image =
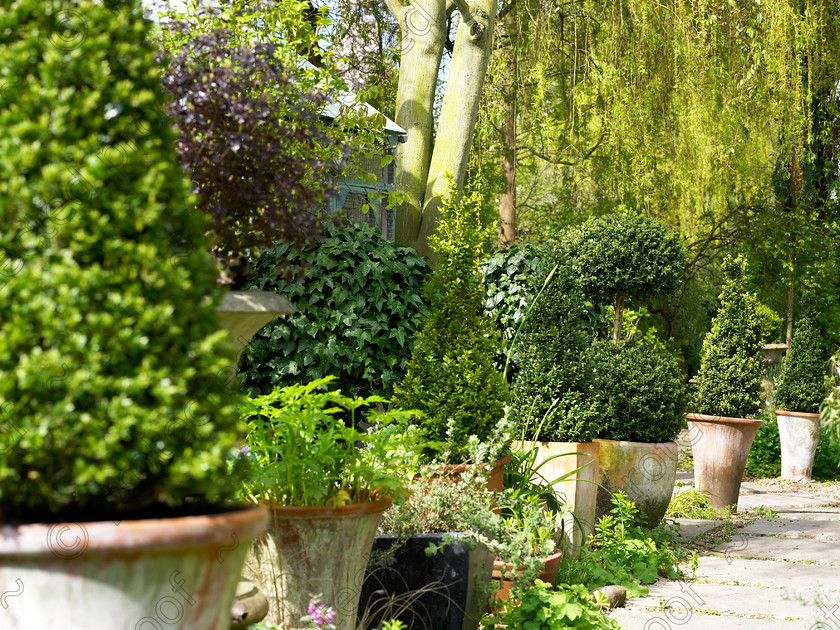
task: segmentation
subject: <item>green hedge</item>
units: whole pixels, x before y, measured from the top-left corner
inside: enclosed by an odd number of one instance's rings
[[[822,402],[827,395],[826,380],[828,369],[827,360],[823,348],[820,334],[809,316],[800,317],[789,350],[783,361],[775,392],[776,406],[785,410],[807,413],[818,413]]]

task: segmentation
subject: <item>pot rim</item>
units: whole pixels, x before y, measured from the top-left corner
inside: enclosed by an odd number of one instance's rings
[[[123,521],[103,521],[23,524],[0,526],[0,557],[41,556],[49,554],[60,560],[72,559],[85,554],[113,554],[117,552],[125,555],[174,549],[201,548],[216,545],[229,545],[230,541],[249,541],[265,531],[269,520],[268,510],[258,506],[243,506],[233,510],[212,514]]]
[[[719,416],[695,413],[687,413],[686,416],[687,420],[694,422],[706,422],[716,424],[745,424],[749,425],[756,424],[761,425],[765,424],[765,421],[753,418],[739,418],[723,416]]]
[[[791,411],[782,409],[774,409],[774,414],[777,416],[787,416],[803,418],[815,419],[819,419],[822,415],[820,413],[802,412]]]
[[[393,503],[392,498],[387,496],[374,501],[351,504],[339,507],[323,506],[292,506],[268,505],[272,517],[279,517],[287,520],[294,519],[329,519],[355,517],[381,513],[390,508]]]
[[[494,553],[493,568],[494,572],[498,571],[503,568],[507,571],[513,571],[513,563],[503,563]],[[544,563],[547,565],[551,562],[563,557],[563,551],[558,549],[544,559]],[[517,569],[520,571],[525,567],[522,565]]]
[[[465,463],[459,464],[443,464],[435,469],[455,474],[466,472],[470,467],[475,466],[475,464]],[[492,472],[512,461],[512,455],[506,455],[493,462],[491,466],[487,463],[481,463],[480,466],[485,469],[489,468]]]
[[[673,440],[665,442],[659,442],[655,443],[651,442],[641,442],[621,440],[614,440],[602,438],[595,438],[593,441],[597,443],[607,443],[623,445],[644,445],[648,446],[667,445],[677,445],[676,440]]]

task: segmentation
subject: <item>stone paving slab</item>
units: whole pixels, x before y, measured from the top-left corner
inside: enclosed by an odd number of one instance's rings
[[[785,509],[784,512],[785,517],[791,517],[790,515],[796,514],[809,515],[821,514],[828,515],[833,515],[838,518],[840,518],[840,506],[823,506],[809,507],[793,507]]]
[[[840,566],[840,546],[835,542],[806,539],[801,539],[761,536],[751,536],[737,535],[729,542],[717,546],[713,553],[731,558],[749,558],[822,564]]]
[[[840,508],[835,508],[812,508],[808,511],[796,511],[789,509],[778,512],[778,517],[783,519],[796,520],[829,521],[835,521],[840,532]],[[812,510],[824,510],[818,512]],[[807,510],[807,508],[802,509]]]
[[[753,536],[776,536],[792,538],[803,538],[832,541],[840,541],[840,521],[824,519],[820,520],[810,519],[789,519],[780,517],[772,519],[762,519],[748,525],[741,530],[742,535]]]
[[[712,613],[716,613],[748,616],[755,614],[783,619],[787,617],[805,619],[815,611],[798,601],[785,598],[784,589],[752,586],[671,581],[661,580],[649,587],[649,595],[645,598],[629,599],[629,605],[634,606],[640,605],[655,606],[658,602],[667,609],[684,611],[681,617],[687,617],[687,613],[701,613],[705,610]],[[803,595],[808,593],[803,589]]]
[[[725,523],[721,520],[689,519],[687,518],[675,518],[674,521],[680,525],[680,532],[678,538],[682,540],[686,540],[700,534],[704,534]]]
[[[707,556],[699,558],[699,566],[694,578],[715,582],[736,581],[741,584],[779,588],[804,589],[818,586],[831,591],[840,591],[840,571],[831,565],[811,564],[714,556]]]
[[[694,613],[689,618],[681,611],[660,611],[652,612],[636,609],[631,610],[617,609],[611,615],[619,624],[623,630],[806,630],[809,626],[802,621],[757,619],[741,617],[711,615]]]
[[[828,497],[822,497],[811,495],[798,495],[782,493],[752,492],[742,492],[738,501],[738,510],[753,509],[763,506],[777,511],[781,511],[793,508],[832,506],[836,506],[838,502]]]

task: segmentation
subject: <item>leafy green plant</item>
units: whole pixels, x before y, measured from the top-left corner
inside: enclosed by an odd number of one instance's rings
[[[673,579],[678,576],[677,561],[671,546],[672,536],[661,523],[652,531],[639,526],[639,511],[623,492],[617,492],[612,499],[613,507],[610,514],[603,516],[595,526],[595,532],[587,547],[581,550],[580,558],[564,558],[558,574],[558,583],[583,583],[589,590],[611,584],[620,584],[626,588],[628,597],[645,596],[649,590],[641,584],[653,583],[661,573]]]
[[[829,481],[840,478],[840,440],[832,433],[828,431],[823,431],[817,446],[812,471],[812,475],[814,479]]]
[[[805,413],[817,413],[827,393],[826,383],[827,361],[822,345],[820,335],[811,318],[806,315],[801,317],[791,341],[790,349],[783,360],[781,372],[777,381],[775,397],[777,406],[782,409]]]
[[[705,519],[708,520],[725,519],[731,516],[731,510],[729,506],[722,510],[718,510],[714,508],[709,504],[707,496],[698,490],[690,489],[679,491],[674,493],[667,509],[666,516],[673,518]]]
[[[588,388],[588,396],[597,410],[598,424],[597,437],[618,440],[659,443],[674,440],[685,425],[684,414],[688,396],[684,377],[674,356],[663,347],[635,341],[629,341],[616,344],[609,341],[596,341],[588,351],[584,378]]]
[[[242,431],[228,383],[232,347],[215,314],[215,270],[208,254],[207,221],[197,212],[175,152],[175,136],[154,106],[164,101],[146,20],[133,2],[75,1],[70,12],[64,2],[20,0],[3,5],[0,33],[0,169],[0,269],[0,404],[4,442],[0,451],[0,518],[3,522],[114,519],[201,510],[225,504],[235,497],[236,478],[225,473],[225,463]],[[86,35],[64,51],[55,46],[56,24]],[[175,241],[188,241],[192,248],[184,252]]]
[[[479,217],[482,198],[478,192],[466,194],[458,201],[453,189],[442,204],[436,232],[429,241],[438,258],[437,266],[424,285],[424,293],[429,306],[403,381],[394,390],[394,404],[403,409],[421,410],[420,424],[424,437],[429,441],[448,442],[448,458],[456,463],[464,460],[469,436],[474,435],[486,442],[502,417],[509,394],[507,383],[492,362],[498,351],[498,332],[483,312],[484,289],[481,282],[480,263],[483,257],[483,247],[493,230],[492,226],[482,227]]]
[[[594,600],[586,587],[580,584],[561,584],[553,586],[538,579],[533,585],[523,590],[520,600],[507,602],[503,610],[493,615],[488,615],[482,620],[483,628],[522,628],[528,630],[561,630],[578,628],[583,630],[598,629],[619,629],[619,625],[615,620],[604,615],[602,611],[610,605],[603,594]]]
[[[361,224],[354,226],[325,226],[323,237],[299,249],[289,244],[279,244],[262,252],[253,267],[258,274],[249,287],[276,292],[290,300],[297,312],[274,321],[258,332],[245,350],[241,365],[246,385],[253,391],[266,395],[276,386],[307,382],[329,375],[335,375],[334,385],[344,391],[369,392],[388,396],[394,383],[402,379],[426,307],[421,296],[422,284],[428,273],[428,266],[413,250],[385,241],[375,228]],[[275,271],[281,263],[296,280],[290,283]]]
[[[636,303],[648,297],[667,294],[674,290],[683,276],[686,259],[685,251],[678,233],[655,220],[619,208],[618,213],[590,219],[579,228],[570,233],[569,246],[572,275],[578,279],[586,296],[594,302],[609,303],[615,306],[613,341],[617,343],[621,338],[622,315],[626,302]]]
[[[740,259],[728,259],[723,266],[727,278],[720,295],[720,308],[713,320],[711,331],[704,338],[694,403],[697,413],[733,417],[749,417],[758,412],[761,403],[759,394],[763,370],[761,323],[757,310],[758,302],[755,295],[744,290],[742,285],[745,263]]]
[[[757,312],[760,322],[762,343],[773,343],[778,337],[782,322],[782,318],[774,311],[763,303],[758,303]]]
[[[414,413],[399,411],[379,412],[369,409],[375,404],[388,402],[380,397],[350,398],[337,391],[323,391],[332,379],[328,377],[307,384],[277,388],[270,394],[247,400],[242,407],[242,417],[250,423],[245,445],[236,457],[250,464],[243,493],[250,501],[293,506],[339,506],[369,501],[377,497],[399,495],[416,468],[416,452],[420,449],[417,431],[410,423]],[[369,431],[360,431],[354,425],[357,410],[368,410],[367,420],[374,425]],[[349,426],[339,417],[346,412],[351,417]]]

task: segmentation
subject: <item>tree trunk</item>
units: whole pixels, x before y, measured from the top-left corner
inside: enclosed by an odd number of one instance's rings
[[[503,100],[503,112],[504,122],[501,152],[501,169],[506,182],[505,190],[500,197],[499,216],[500,220],[499,231],[499,244],[508,243],[514,243],[516,239],[516,86],[509,86]],[[513,76],[517,76],[515,59],[513,64]]]
[[[615,344],[618,344],[621,340],[623,317],[624,304],[625,298],[622,294],[616,298],[615,309],[614,327],[613,334],[613,340]]]
[[[475,0],[468,5],[462,0],[455,2],[461,13],[461,22],[458,28],[434,144],[432,148],[432,113],[435,83],[445,40],[446,10],[444,3],[436,0],[413,1],[408,7],[401,7],[400,0],[387,0],[392,12],[400,15],[403,42],[397,99],[396,122],[411,132],[397,155],[397,187],[416,198],[418,205],[402,211],[396,227],[398,242],[412,246],[421,254],[434,259],[428,245],[428,237],[434,233],[442,196],[448,192],[448,175],[460,192],[466,171],[484,81],[490,58],[494,26],[498,8],[497,0]],[[418,22],[430,28],[422,30],[411,27]],[[431,158],[426,159],[431,147]]]
[[[397,211],[395,229],[397,242],[406,245],[414,245],[420,228],[422,202],[425,193],[432,147],[433,125],[433,106],[446,33],[446,11],[445,0],[415,0],[406,7],[396,0],[387,4],[399,23],[401,30],[401,48],[400,67],[396,101],[395,121],[407,131],[406,141],[398,146],[396,158],[397,162],[396,188],[411,195],[411,202]]]
[[[787,309],[786,316],[787,323],[786,328],[786,342],[789,351],[792,338],[793,324],[794,300],[794,285],[792,281],[788,289]]]

